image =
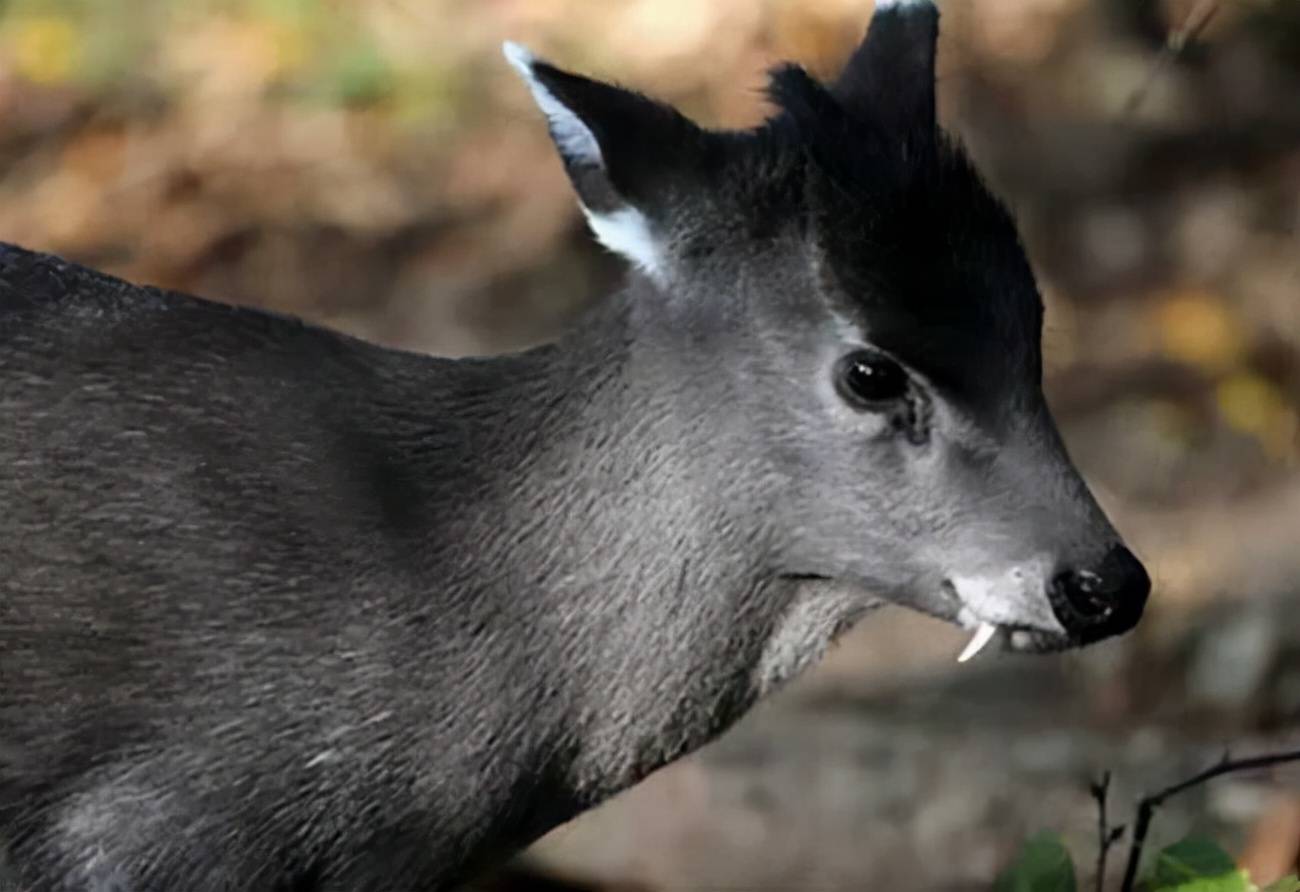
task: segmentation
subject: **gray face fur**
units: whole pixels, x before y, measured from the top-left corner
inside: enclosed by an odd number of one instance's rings
[[[596,236],[645,272],[656,287],[637,311],[686,333],[708,361],[691,395],[717,426],[714,445],[728,456],[735,491],[719,489],[768,527],[773,575],[831,581],[962,623],[984,641],[997,628],[1019,649],[1053,649],[1125,631],[1139,617],[1149,584],[1068,459],[1041,393],[1041,302],[1010,217],[983,185],[963,153],[935,125],[933,85],[937,13],[930,3],[881,3],[870,34],[834,85],[825,88],[794,67],[774,71],[771,90],[779,113],[754,132],[704,132],[672,110],[635,94],[561,71],[511,44],[505,52],[537,98]],[[844,357],[865,352],[894,363],[906,375],[906,390],[890,401],[863,408],[837,387]]]
[[[815,660],[833,637],[885,597],[1005,637],[1012,646],[1048,650],[1124,631],[1139,617],[1149,583],[1069,464],[1040,394],[1040,302],[1010,219],[933,122],[934,7],[881,1],[867,40],[829,88],[788,67],[772,79],[779,114],[754,132],[708,133],[662,105],[507,51],[537,97],[596,235],[641,270],[558,343],[511,356],[454,361],[389,351],[281,317],[133,286],[47,256],[0,244],[0,644],[0,880],[26,892],[437,891],[715,736],[765,693]]]

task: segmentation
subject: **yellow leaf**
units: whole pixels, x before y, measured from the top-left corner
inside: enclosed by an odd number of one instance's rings
[[[1167,298],[1158,306],[1154,321],[1162,351],[1172,359],[1212,371],[1223,371],[1233,367],[1241,359],[1246,347],[1246,336],[1240,324],[1220,299],[1209,293],[1189,291],[1175,294]]]
[[[1297,421],[1296,413],[1278,387],[1265,378],[1249,373],[1239,373],[1226,378],[1216,388],[1216,399],[1219,410],[1226,423],[1237,430],[1257,438],[1272,457],[1280,459],[1287,457],[1294,451]]]
[[[301,28],[285,25],[271,27],[269,36],[275,59],[275,73],[280,76],[296,71],[306,65],[311,53],[311,46],[307,35]]]
[[[9,41],[17,73],[28,80],[41,83],[54,83],[66,80],[72,73],[79,51],[79,35],[73,24],[65,18],[47,15],[22,19],[12,25]]]
[[[255,95],[302,63],[309,49],[304,36],[290,27],[256,19],[215,18],[196,22],[189,30],[170,39],[165,50],[177,74],[205,93],[221,95]]]

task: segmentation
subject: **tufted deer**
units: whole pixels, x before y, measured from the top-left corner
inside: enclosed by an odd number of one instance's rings
[[[833,84],[786,65],[770,77],[775,116],[752,131],[712,132],[644,96],[561,70],[510,44],[505,53],[534,94],[595,236],[634,265],[627,288],[594,309],[557,343],[509,356],[448,360],[379,348],[283,317],[134,286],[19,247],[0,248],[0,835],[11,885],[26,892],[216,892],[230,890],[440,890],[712,738],[763,695],[814,661],[836,635],[878,603],[900,603],[972,629],[968,657],[995,636],[1014,650],[1048,652],[1127,631],[1140,616],[1150,583],[1068,460],[1041,393],[1040,300],[1011,218],[935,121],[934,54],[939,14],[929,2],[880,2],[866,39]]]

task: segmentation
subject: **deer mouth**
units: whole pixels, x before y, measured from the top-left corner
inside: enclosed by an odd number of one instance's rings
[[[1003,625],[986,622],[977,622],[970,639],[957,658],[957,663],[964,663],[971,660],[997,639],[1003,650],[1023,654],[1046,654],[1064,651],[1080,646],[1080,642],[1068,635],[1025,626]]]
[[[1000,627],[992,623],[980,622],[977,626],[971,638],[956,659],[958,663],[965,663],[977,656],[997,635]]]
[[[970,599],[963,597],[958,585],[952,578],[914,579],[910,584],[880,598],[876,603],[892,603],[968,630],[972,636],[956,658],[959,663],[969,662],[995,642],[1001,651],[1025,654],[1047,654],[1076,648],[1085,643],[1062,629],[1049,627],[1046,620],[1031,609],[1023,610],[1033,618],[1021,619],[1015,615],[1019,610],[992,607],[987,603],[972,604]],[[836,577],[805,573],[782,575],[783,579],[798,583],[805,582],[837,583]],[[841,578],[837,582],[863,594],[880,591],[878,587],[859,581],[846,581]]]
[[[978,600],[963,596],[961,588],[954,579],[944,579],[941,586],[946,605],[943,618],[971,632],[971,637],[956,658],[958,663],[968,663],[997,640],[1001,650],[1019,653],[1050,653],[1078,646],[1079,642],[1062,629],[1043,627],[1040,617],[1022,620],[1008,613],[1020,612],[991,607],[987,597]]]

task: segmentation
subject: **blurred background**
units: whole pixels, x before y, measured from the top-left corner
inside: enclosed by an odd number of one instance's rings
[[[884,612],[850,635],[822,665],[714,745],[545,839],[489,888],[665,890],[983,889],[1027,834],[1055,829],[1085,864],[1095,853],[1096,811],[1087,783],[1113,770],[1112,821],[1129,821],[1133,799],[1215,760],[1227,746],[1239,754],[1300,742],[1300,4],[1298,0],[952,0],[944,6],[940,69],[941,112],[1018,215],[1048,308],[1045,344],[1048,390],[1070,448],[1107,509],[1154,572],[1155,600],[1138,633],[1080,654],[1032,659],[990,654],[958,668],[959,633],[914,615]],[[744,126],[762,120],[764,68],[787,57],[829,76],[860,38],[872,11],[869,0],[3,0],[0,4],[0,236],[138,281],[293,313],[393,346],[456,355],[520,348],[555,335],[579,308],[616,287],[623,271],[588,239],[539,115],[498,52],[501,39],[519,39],[557,62],[666,97],[706,124]],[[1264,881],[1295,866],[1300,845],[1300,769],[1228,779],[1171,803],[1155,822],[1156,844],[1195,830],[1216,834]]]

